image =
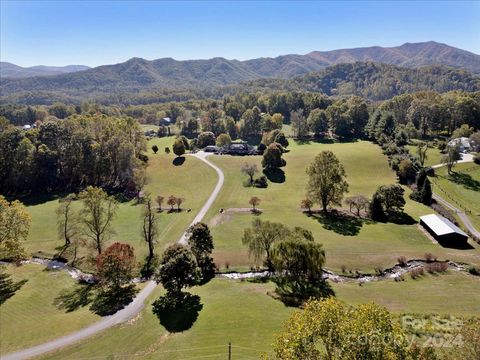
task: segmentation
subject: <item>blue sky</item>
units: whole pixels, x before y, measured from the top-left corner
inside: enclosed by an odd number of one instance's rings
[[[43,64],[52,65],[82,64],[93,66],[122,62],[132,57],[151,59],[170,57],[177,59],[196,59],[220,56],[231,59],[245,59],[294,53],[303,54],[316,50],[326,50],[377,45],[384,46],[396,46],[406,42],[438,41],[480,54],[480,1],[464,2],[431,1],[423,2],[375,1],[365,2],[263,1],[166,2],[156,1],[40,1],[1,0],[0,31],[0,59],[24,66]]]

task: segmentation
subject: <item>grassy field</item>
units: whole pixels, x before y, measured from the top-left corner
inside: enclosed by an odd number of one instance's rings
[[[385,307],[394,312],[403,312],[425,314],[431,313],[457,315],[476,316],[480,315],[480,278],[464,273],[449,271],[445,274],[439,275],[432,275],[428,274],[414,280],[405,275],[405,281],[397,282],[392,280],[366,283],[361,287],[354,283],[339,283],[333,284],[333,288],[338,298],[354,305],[373,301]],[[455,301],[450,300],[455,296]]]
[[[462,163],[454,166],[452,175],[448,175],[446,166],[436,170],[436,176],[434,180],[433,190],[450,202],[454,205],[463,209],[469,209],[468,215],[475,227],[480,230],[480,166],[473,163]]]
[[[46,359],[89,359],[93,358],[104,359],[130,358],[153,359],[184,359],[197,358],[226,359],[228,342],[232,343],[232,358],[237,359],[258,359],[261,352],[270,351],[274,336],[281,328],[283,322],[292,310],[265,294],[273,288],[272,284],[259,284],[221,279],[215,279],[203,287],[195,288],[192,292],[200,296],[203,308],[200,312],[197,320],[189,330],[177,333],[169,333],[161,326],[157,317],[152,313],[151,302],[162,292],[159,287],[140,316],[130,323],[116,327],[101,334],[92,339],[80,343],[57,353],[44,357]]]
[[[431,166],[436,165],[442,163],[442,157],[443,155],[438,148],[429,148],[427,152],[427,158],[425,161],[425,166]],[[413,145],[407,145],[406,147],[409,151],[411,154],[416,155],[417,153],[417,146]]]
[[[75,282],[66,272],[44,271],[44,267],[34,264],[27,264],[20,267],[7,266],[8,271],[13,274],[13,280],[18,281],[25,279],[29,280],[19,290],[0,307],[0,355],[13,351],[38,344],[64,335],[71,332],[78,330],[101,318],[93,313],[86,308],[82,308],[76,311],[68,312],[58,309],[54,304],[54,299],[64,290],[71,289]]]
[[[444,248],[431,242],[418,228],[416,222],[421,215],[431,213],[432,210],[408,198],[408,188],[405,196],[407,203],[405,210],[411,218],[411,224],[375,223],[353,219],[347,222],[335,222],[327,223],[302,213],[299,208],[299,203],[304,196],[307,179],[305,168],[321,150],[332,150],[337,156],[345,167],[350,188],[349,195],[361,194],[370,197],[379,185],[396,183],[395,173],[389,169],[386,158],[378,146],[368,142],[360,142],[327,144],[313,143],[301,145],[292,143],[285,157],[288,165],[284,168],[285,180],[282,184],[270,182],[267,189],[244,187],[245,176],[241,174],[240,169],[245,162],[254,163],[261,169],[261,157],[211,156],[211,161],[221,167],[226,176],[224,187],[217,200],[207,216],[212,227],[215,243],[215,257],[217,264],[224,270],[228,262],[230,268],[246,269],[253,265],[241,243],[243,229],[250,225],[254,215],[247,212],[229,213],[223,216],[218,215],[219,208],[247,208],[249,198],[254,195],[261,199],[262,219],[280,222],[290,226],[302,226],[312,231],[317,241],[323,244],[326,251],[327,267],[339,271],[343,265],[349,269],[372,272],[376,266],[385,268],[393,265],[399,255],[409,258],[422,258],[427,251],[433,253],[439,257],[480,264],[480,253],[478,249],[466,250],[459,250]]]
[[[159,229],[160,229],[159,244],[157,248],[159,252],[168,244],[176,241],[193,219],[197,211],[204,203],[214,187],[217,180],[214,170],[199,160],[192,157],[186,156],[185,161],[181,166],[176,166],[172,163],[176,156],[172,153],[167,156],[164,152],[164,148],[172,145],[172,138],[155,138],[150,141],[148,146],[149,164],[147,172],[148,180],[145,191],[151,193],[154,198],[161,193],[165,198],[171,195],[180,196],[186,199],[182,208],[191,208],[192,212],[172,213],[165,211],[160,214]],[[27,210],[32,215],[32,225],[29,238],[25,245],[28,252],[42,251],[51,254],[55,253],[55,248],[63,244],[57,238],[55,210],[58,206],[58,199],[48,199],[42,202],[34,198],[38,203],[28,206]],[[137,259],[141,259],[146,255],[147,249],[140,234],[141,226],[141,206],[134,201],[120,203],[114,223],[116,234],[111,237],[111,241],[117,241],[129,243],[135,247]],[[157,154],[153,154],[151,147],[154,143],[161,149]]]
[[[233,359],[258,359],[261,352],[270,352],[274,334],[281,331],[283,322],[287,319],[292,310],[266,294],[274,288],[271,283],[259,284],[221,279],[216,279],[203,287],[195,288],[193,292],[201,297],[203,308],[192,328],[181,333],[168,333],[161,325],[151,310],[151,299],[145,309],[139,317],[130,323],[113,328],[91,339],[42,358],[45,359],[115,359],[120,358],[161,359],[187,359],[200,358],[225,359],[228,342],[232,342]],[[480,279],[464,274],[450,272],[439,276],[425,275],[422,279],[412,280],[408,276],[404,282],[385,281],[368,283],[360,288],[356,283],[332,284],[337,296],[341,300],[351,304],[356,304],[375,301],[397,314],[402,312],[425,314],[433,313],[471,316],[480,313]],[[455,302],[450,301],[452,294],[460,292],[465,295],[456,298]],[[155,297],[161,293],[160,287],[156,292]]]

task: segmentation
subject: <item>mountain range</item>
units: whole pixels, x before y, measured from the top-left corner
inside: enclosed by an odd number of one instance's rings
[[[241,83],[262,78],[290,79],[313,72],[317,72],[336,64],[363,62],[374,62],[409,68],[417,68],[435,64],[466,70],[474,74],[480,74],[480,55],[436,42],[426,42],[422,43],[407,43],[397,47],[372,47],[327,51],[323,52],[315,51],[305,55],[285,55],[274,58],[261,58],[243,61],[214,58],[206,60],[193,60],[179,61],[168,57],[151,61],[140,58],[133,58],[123,63],[101,66],[85,70],[50,76],[39,76],[16,79],[2,77],[0,91],[3,99],[8,95],[30,92],[41,92],[61,94],[72,97],[79,97],[148,91],[166,89],[201,89]]]
[[[45,76],[76,72],[86,70],[90,68],[90,67],[82,65],[70,65],[61,67],[57,66],[47,66],[41,65],[29,67],[23,67],[7,62],[0,62],[0,78],[22,78],[38,76]]]

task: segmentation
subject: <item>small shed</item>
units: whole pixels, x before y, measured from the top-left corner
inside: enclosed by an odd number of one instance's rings
[[[441,216],[434,214],[428,214],[420,217],[420,223],[435,239],[441,243],[452,244],[462,244],[466,243],[468,239],[468,235],[459,228],[449,220]]]

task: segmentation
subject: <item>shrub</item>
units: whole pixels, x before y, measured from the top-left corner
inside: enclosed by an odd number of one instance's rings
[[[264,188],[268,187],[268,182],[266,176],[260,176],[260,177],[254,180],[254,186],[258,188]]]
[[[434,262],[436,263],[431,263],[426,265],[426,268],[427,272],[432,273],[430,274],[441,272],[445,272],[448,268],[449,267],[448,262]]]
[[[429,263],[437,260],[437,257],[434,255],[430,253],[425,253],[424,257],[425,257],[426,262]]]
[[[412,279],[416,279],[424,275],[424,271],[423,267],[419,267],[412,269],[409,273]]]
[[[405,256],[400,256],[397,259],[397,263],[398,261],[399,265],[403,267],[406,266],[407,262],[407,260]]]
[[[471,274],[476,276],[480,276],[480,267],[476,267],[478,266],[471,265],[470,267],[469,265],[468,272]]]
[[[453,214],[453,212],[447,209],[442,205],[436,202],[433,202],[431,205],[432,209],[433,209],[442,216],[446,218],[456,225],[458,226],[459,225]]]

